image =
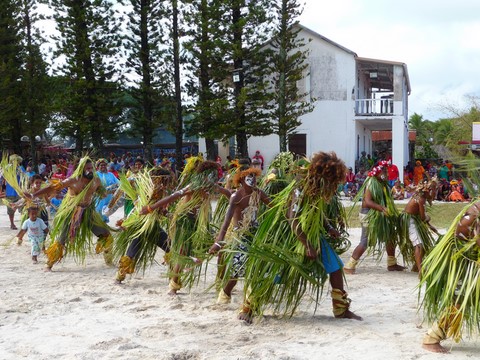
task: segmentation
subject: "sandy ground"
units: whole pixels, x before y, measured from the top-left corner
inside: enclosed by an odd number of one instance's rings
[[[417,310],[417,274],[409,272],[393,273],[386,271],[386,258],[379,263],[368,257],[359,266],[358,274],[347,276],[347,289],[352,300],[351,310],[364,317],[364,321],[338,320],[332,317],[330,296],[325,296],[314,314],[314,306],[307,298],[294,318],[282,319],[270,314],[256,320],[250,327],[235,318],[242,300],[241,283],[235,293],[232,304],[225,306],[215,305],[216,296],[213,290],[207,290],[215,275],[215,265],[210,266],[206,282],[189,293],[183,291],[174,299],[167,295],[166,267],[156,264],[144,274],[138,274],[128,278],[122,286],[114,283],[115,269],[105,265],[101,256],[91,255],[84,266],[75,264],[70,257],[55,266],[52,273],[43,272],[44,256],[40,256],[40,264],[32,265],[29,244],[26,240],[20,247],[12,240],[17,232],[10,230],[5,206],[0,205],[0,359],[115,359],[353,359],[357,360],[392,359],[477,359],[480,352],[478,338],[467,338],[458,344],[448,341],[443,342],[448,347],[453,346],[451,355],[434,354],[421,349],[421,339],[427,328]],[[343,256],[346,261],[359,239],[360,229],[351,229],[352,249]],[[163,255],[160,250],[157,256],[160,264]],[[18,213],[15,224],[20,227]],[[119,211],[111,219],[118,218]]]

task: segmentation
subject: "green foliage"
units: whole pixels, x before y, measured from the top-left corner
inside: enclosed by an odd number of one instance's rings
[[[51,5],[54,10],[54,18],[60,35],[54,37],[57,43],[56,56],[61,56],[66,60],[57,70],[67,78],[66,89],[60,102],[61,118],[67,119],[69,123],[66,129],[62,126],[56,128],[65,136],[70,136],[76,140],[77,152],[90,141],[96,149],[102,149],[104,140],[115,137],[115,131],[120,121],[121,110],[117,105],[115,97],[119,96],[118,83],[121,79],[117,68],[119,61],[118,47],[121,43],[121,38],[118,31],[118,18],[111,2],[104,0],[83,0],[79,1],[67,0],[52,0]]]
[[[147,2],[143,1],[130,0],[131,10],[127,15],[129,20],[127,36],[125,34],[125,46],[128,56],[127,62],[128,70],[134,79],[134,86],[128,90],[135,101],[131,103],[128,115],[131,133],[142,136],[147,158],[152,159],[153,134],[155,129],[172,123],[174,107],[172,96],[172,88],[169,84],[173,82],[173,75],[167,49],[168,43],[168,29],[166,24],[160,20],[165,19],[169,15],[163,1],[156,0]]]
[[[225,131],[232,114],[229,98],[231,93],[227,79],[231,76],[229,64],[225,61],[226,45],[226,33],[223,25],[225,5],[223,1],[190,0],[185,2],[187,6],[184,12],[186,23],[186,34],[188,39],[184,44],[188,61],[186,65],[190,75],[187,80],[187,90],[189,95],[195,99],[191,110],[195,116],[189,133],[199,134],[207,139],[207,144],[213,145],[213,139],[224,139]],[[207,158],[213,158],[214,152],[212,146],[207,146]]]
[[[450,120],[452,119],[440,119],[435,123],[434,136],[434,140],[436,144],[446,144],[448,140],[452,138],[452,134],[454,126],[452,121]]]
[[[439,157],[438,153],[435,150],[432,146],[435,140],[434,135],[437,124],[431,121],[423,119],[423,116],[415,113],[409,119],[409,128],[416,131],[416,145],[421,147],[416,149],[415,154],[415,158],[428,159],[435,159]]]
[[[276,24],[273,40],[269,43],[271,54],[268,73],[271,74],[271,86],[270,91],[273,95],[271,113],[274,132],[279,135],[281,153],[287,150],[287,144],[288,136],[294,133],[296,129],[301,123],[299,117],[313,110],[313,101],[308,93],[298,87],[298,83],[305,78],[308,67],[306,60],[309,52],[304,49],[306,42],[297,36],[301,30],[296,19],[302,12],[301,5],[295,0],[278,0],[272,2],[271,6],[275,14]]]
[[[472,138],[472,126],[473,122],[480,122],[480,107],[475,102],[468,112],[458,114],[458,116],[451,119],[452,123],[452,129],[446,143],[447,147],[452,150],[456,154],[461,154],[465,152],[465,144],[459,144],[459,141],[466,141],[470,142]]]
[[[239,81],[233,84],[233,115],[226,128],[225,139],[235,134],[237,145],[237,154],[244,157],[248,156],[247,138],[251,136],[266,135],[272,133],[271,122],[264,109],[268,107],[268,104],[271,100],[271,95],[266,89],[268,88],[266,68],[268,60],[268,54],[264,49],[264,45],[271,37],[271,14],[266,10],[270,8],[271,2],[264,0],[246,2],[241,0],[226,0],[226,19],[227,49],[226,58],[227,62],[233,63],[233,69],[239,70]]]
[[[22,121],[23,115],[22,106],[24,98],[23,96],[22,69],[22,47],[20,33],[20,25],[19,2],[14,0],[8,1],[1,1],[0,12],[0,99],[0,122],[2,125],[0,128],[0,142],[4,139],[10,139],[12,143],[17,145],[17,152],[22,134]]]
[[[47,66],[41,53],[40,48],[45,42],[39,30],[33,26],[42,18],[36,11],[36,1],[24,0],[21,5],[22,20],[21,24],[22,46],[24,50],[22,56],[24,65],[23,88],[24,88],[25,100],[23,105],[24,111],[25,134],[29,136],[30,140],[30,155],[33,161],[34,166],[36,166],[36,154],[35,137],[40,134],[43,134],[48,124],[48,110],[49,112],[48,97],[49,93],[48,89]]]
[[[410,117],[409,124],[410,128],[417,131],[417,145],[421,145],[425,150],[416,153],[416,157],[425,158],[435,157],[435,152],[432,153],[429,145],[435,144],[444,146],[457,157],[465,154],[466,150],[465,142],[470,142],[472,138],[472,123],[480,121],[480,111],[479,98],[472,96],[466,96],[467,101],[471,104],[467,110],[458,109],[452,106],[445,106],[443,110],[453,115],[451,117],[440,119],[434,122],[423,119],[421,115],[415,114]]]

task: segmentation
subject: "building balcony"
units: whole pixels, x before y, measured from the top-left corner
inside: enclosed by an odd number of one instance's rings
[[[361,99],[355,100],[355,116],[394,116],[394,102],[392,98],[386,98],[384,99]]]

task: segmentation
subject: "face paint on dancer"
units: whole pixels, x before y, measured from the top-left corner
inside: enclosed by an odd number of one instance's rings
[[[247,186],[252,187],[255,185],[256,181],[256,176],[254,174],[250,174],[246,176],[244,181]]]

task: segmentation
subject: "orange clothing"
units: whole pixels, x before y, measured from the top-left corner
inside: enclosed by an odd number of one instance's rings
[[[413,179],[414,185],[418,185],[418,183],[423,181],[423,177],[425,173],[425,171],[424,167],[420,165],[416,165],[413,172],[414,174]]]
[[[457,185],[453,185],[451,189],[451,192],[448,198],[449,201],[465,201],[465,200],[464,196],[460,193],[459,188]]]

